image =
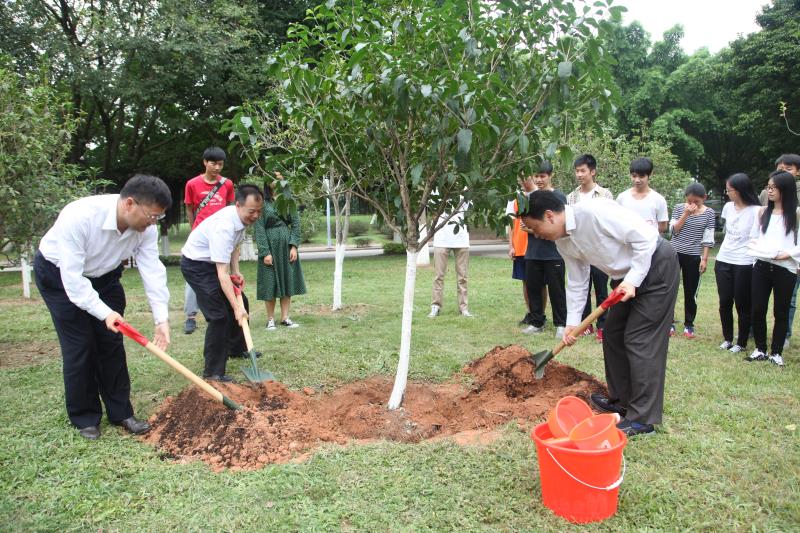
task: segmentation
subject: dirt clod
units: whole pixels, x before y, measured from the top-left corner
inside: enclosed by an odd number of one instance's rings
[[[201,459],[215,469],[254,469],[269,463],[283,462],[306,456],[321,444],[381,439],[412,443],[451,436],[459,443],[483,443],[497,436],[495,428],[515,420],[525,426],[544,417],[562,396],[573,395],[587,399],[592,392],[606,392],[605,385],[586,373],[556,362],[549,363],[544,379],[536,380],[530,352],[519,346],[497,347],[464,367],[461,371],[473,380],[469,388],[459,383],[432,384],[408,383],[402,408],[392,411],[385,409],[393,383],[383,376],[344,385],[329,395],[316,395],[310,386],[296,393],[277,381],[255,384],[217,384],[222,392],[243,405],[243,411],[229,411],[193,387],[165,400],[161,409],[149,419],[154,429],[142,438],[158,447],[163,458]]]

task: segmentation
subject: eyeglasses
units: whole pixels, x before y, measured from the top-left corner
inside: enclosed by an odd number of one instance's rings
[[[142,211],[148,219],[152,222],[156,222],[160,221],[166,217],[166,213],[156,214],[151,214],[145,211],[141,203],[135,199],[132,200],[140,207]]]
[[[766,190],[775,190],[777,187],[774,185],[767,185],[766,188]]]

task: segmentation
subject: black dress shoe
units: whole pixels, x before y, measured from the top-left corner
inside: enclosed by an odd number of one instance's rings
[[[590,395],[591,404],[597,409],[604,412],[613,413],[617,413],[624,418],[627,412],[627,409],[616,402],[598,393],[595,393]]]
[[[88,440],[95,440],[99,438],[101,434],[99,426],[88,426],[80,429],[79,432],[80,436]]]
[[[216,381],[226,383],[230,383],[234,382],[234,378],[231,377],[227,375],[212,375],[210,376],[204,376],[205,379],[211,381]]]
[[[152,427],[145,421],[140,420],[133,416],[130,417],[119,422],[116,422],[115,425],[121,426],[131,433],[137,435],[147,433]]]

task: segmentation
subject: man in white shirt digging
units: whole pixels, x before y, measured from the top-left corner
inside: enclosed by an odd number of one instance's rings
[[[521,214],[524,224],[540,238],[554,241],[567,267],[567,325],[563,339],[569,346],[577,342],[572,332],[580,322],[587,296],[590,263],[605,272],[611,279],[612,286],[625,292],[622,301],[609,309],[605,325],[603,348],[609,397],[593,394],[590,399],[597,409],[618,413],[624,418],[617,426],[629,436],[651,433],[662,420],[666,361],[669,339],[668,335],[678,290],[679,272],[677,257],[673,248],[636,214],[607,199],[599,199],[568,206],[550,191],[536,191],[531,194],[527,211]]]
[[[123,270],[122,261],[134,256],[156,324],[154,344],[163,349],[169,344],[168,303],[169,295],[165,266],[158,260],[158,232],[154,224],[161,219],[172,202],[170,191],[164,182],[152,176],[136,175],[125,184],[120,193],[82,198],[67,205],[41,242],[33,264],[37,286],[51,314],[62,352],[66,408],[70,420],[84,438],[91,440],[99,439],[102,414],[101,398],[109,420],[135,434],[147,433],[151,426],[135,417],[130,400],[130,383],[123,340],[114,324],[125,313],[126,299],[120,280]]]

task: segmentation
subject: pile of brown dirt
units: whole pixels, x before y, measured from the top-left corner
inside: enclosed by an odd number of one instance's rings
[[[496,347],[481,358],[468,364],[455,379],[472,378],[471,388],[458,383],[436,384],[408,383],[402,408],[390,412],[386,407],[393,383],[382,376],[348,384],[327,395],[317,397],[312,389],[296,392],[277,382],[257,384],[214,384],[225,394],[243,405],[243,411],[233,412],[214,402],[194,387],[166,400],[160,410],[149,419],[154,429],[143,439],[162,449],[167,457],[185,460],[200,459],[215,468],[257,468],[268,463],[284,462],[303,457],[322,443],[383,439],[411,443],[443,436],[465,434],[475,441],[475,431],[488,431],[516,419],[526,425],[543,418],[562,396],[573,395],[588,399],[589,393],[606,391],[605,385],[589,375],[557,362],[549,362],[544,379],[536,380],[530,352],[519,346],[514,345],[507,347]]]

